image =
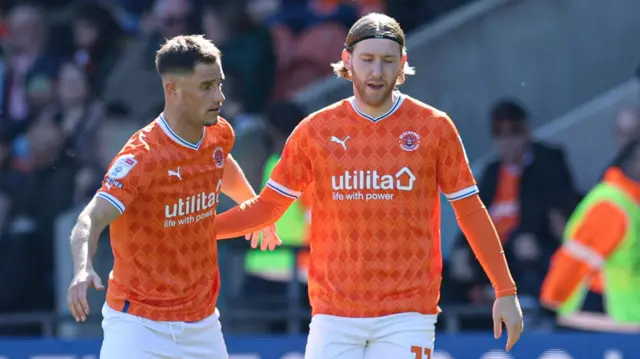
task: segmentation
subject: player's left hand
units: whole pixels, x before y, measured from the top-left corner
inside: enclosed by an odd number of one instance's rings
[[[506,347],[506,351],[510,351],[519,339],[523,330],[523,315],[517,296],[513,295],[513,296],[500,297],[495,300],[493,308],[494,337],[497,339],[501,337],[502,333],[502,323],[504,322],[508,332],[508,337]]]
[[[268,249],[272,251],[278,246],[283,243],[278,236],[276,232],[275,225],[270,226],[265,228],[261,231],[255,232],[245,235],[245,239],[251,242],[251,248],[257,248],[260,244],[260,250],[265,251]]]

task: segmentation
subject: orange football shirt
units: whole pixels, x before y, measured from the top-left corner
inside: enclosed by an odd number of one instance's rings
[[[133,135],[114,160],[97,195],[112,204],[122,213],[109,227],[115,265],[109,277],[107,303],[112,309],[159,321],[181,321],[190,322],[202,320],[214,312],[220,287],[215,236],[215,219],[225,162],[234,142],[234,133],[229,123],[222,119],[214,126],[206,127],[201,140],[195,145],[180,138],[161,116]]]
[[[309,295],[314,314],[327,314],[346,317],[374,317],[405,312],[436,314],[441,282],[442,257],[440,239],[440,189],[451,202],[474,195],[478,192],[457,128],[446,114],[399,92],[394,106],[384,115],[374,118],[359,111],[352,98],[344,100],[311,115],[300,123],[288,140],[279,163],[275,167],[267,187],[293,200],[312,182],[312,217],[310,235]]]

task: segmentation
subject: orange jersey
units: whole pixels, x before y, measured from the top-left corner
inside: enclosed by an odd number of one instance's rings
[[[442,263],[440,237],[440,189],[451,202],[475,195],[478,191],[459,135],[453,123],[446,114],[405,95],[400,94],[389,112],[375,119],[356,109],[353,98],[344,100],[313,114],[301,122],[288,140],[279,163],[275,167],[266,187],[294,200],[312,183],[312,218],[310,232],[309,294],[314,314],[327,314],[348,317],[373,317],[405,312],[436,314],[440,288]]]
[[[220,287],[215,236],[215,220],[225,161],[233,145],[234,133],[229,123],[222,119],[214,126],[206,127],[202,138],[195,146],[176,135],[162,116],[133,135],[114,160],[97,195],[113,204],[122,214],[109,226],[115,266],[109,277],[107,303],[112,309],[159,321],[181,321],[190,322],[202,320],[214,312]]]

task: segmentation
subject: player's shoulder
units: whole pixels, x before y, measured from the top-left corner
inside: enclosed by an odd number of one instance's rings
[[[225,119],[219,116],[218,121],[215,125],[206,127],[206,131],[208,131],[207,137],[208,137],[207,144],[214,144],[216,147],[221,146],[226,154],[230,153],[235,143],[235,132],[231,124]]]
[[[233,141],[235,137],[235,132],[231,124],[224,118],[219,116],[218,121],[215,125],[206,127],[206,130],[209,132],[215,133],[216,136],[225,140]]]
[[[128,140],[114,158],[108,170],[107,175],[111,180],[118,180],[123,178],[128,175],[131,170],[141,162],[149,159],[153,149],[157,147],[159,139],[157,133],[158,130],[154,121],[135,132]]]
[[[207,127],[208,129],[223,132],[229,133],[233,134],[233,129],[229,121],[228,121],[224,118],[220,116],[218,116],[218,121],[215,125]]]
[[[145,157],[160,145],[161,137],[161,131],[156,121],[153,121],[132,134],[120,151],[117,155],[132,154],[139,158]]]
[[[446,112],[407,95],[403,95],[405,96],[403,104],[405,106],[405,113],[411,114],[411,121],[420,122],[424,122],[425,125],[433,129],[438,129],[438,131],[431,131],[435,135],[441,135],[444,133],[457,133],[457,129],[455,123]]]
[[[414,117],[421,119],[429,119],[438,120],[449,119],[447,113],[433,106],[423,102],[417,99],[407,95],[403,95],[404,97],[404,101],[403,105],[411,109],[416,116]]]

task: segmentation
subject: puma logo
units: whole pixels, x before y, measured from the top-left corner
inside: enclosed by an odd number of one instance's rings
[[[180,180],[182,180],[180,171],[180,167],[178,167],[176,171],[170,170],[168,170],[168,176],[174,176],[178,178]]]
[[[332,142],[334,142],[339,144],[344,148],[342,149],[347,150],[346,141],[351,137],[349,136],[348,136],[342,140],[336,137],[337,136],[332,136],[330,140]]]

